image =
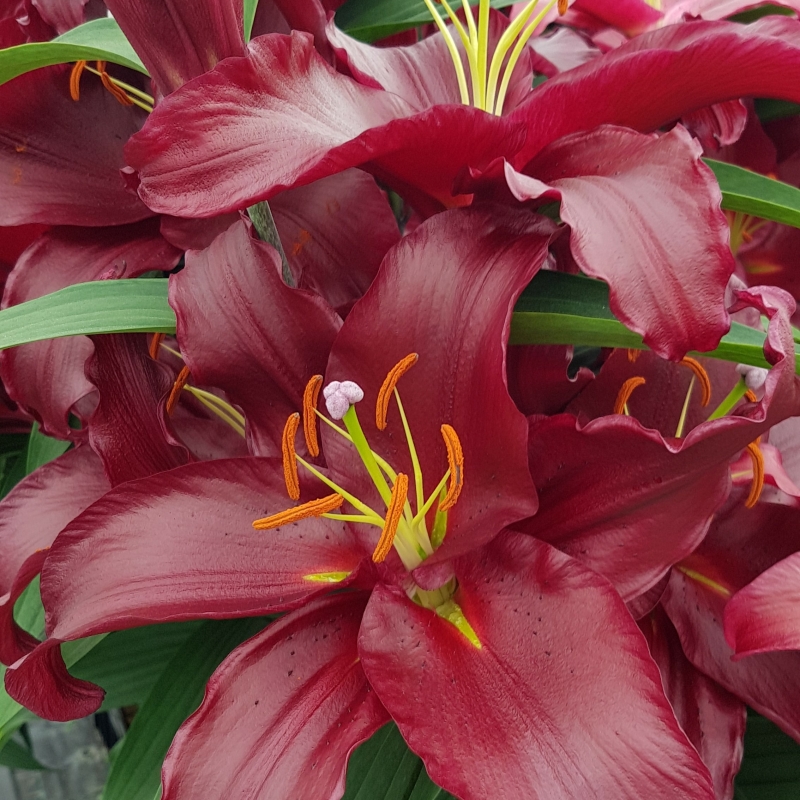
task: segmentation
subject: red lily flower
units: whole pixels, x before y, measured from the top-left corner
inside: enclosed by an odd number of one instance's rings
[[[49,639],[6,672],[8,692],[40,713],[64,719],[96,709],[103,691],[67,675],[57,646],[64,640],[158,620],[289,612],[280,621],[233,653],[212,679],[205,704],[180,733],[165,767],[164,798],[189,797],[200,791],[219,796],[333,798],[342,794],[347,753],[392,716],[437,783],[467,800],[493,796],[569,798],[588,792],[638,797],[648,786],[672,797],[711,798],[710,776],[678,727],[642,638],[620,599],[605,580],[543,542],[502,529],[536,510],[536,498],[527,464],[526,424],[504,385],[505,342],[514,301],[544,260],[555,226],[526,212],[499,209],[451,211],[427,221],[389,253],[374,284],[342,323],[320,298],[281,283],[274,251],[250,238],[244,223],[233,226],[170,281],[181,345],[193,373],[210,379],[246,412],[253,447],[269,452],[279,438],[284,458],[245,458],[193,464],[117,487],[73,521],[54,543],[43,569],[42,592]],[[323,369],[330,417],[318,436],[314,408]],[[354,405],[359,396],[377,419],[366,440]],[[294,449],[302,408],[306,446]],[[286,494],[307,501],[286,512]],[[353,508],[337,513],[344,497]]]
[[[782,18],[765,20],[747,27],[730,23],[697,23],[656,31],[530,90],[530,58],[511,71],[504,103],[500,73],[473,88],[472,100],[481,107],[491,100],[495,114],[457,104],[471,99],[464,75],[458,78],[446,39],[441,33],[410,47],[369,48],[329,26],[328,38],[351,77],[332,72],[306,36],[262,37],[250,43],[248,57],[228,60],[170,97],[126,147],[126,159],[139,172],[141,197],[151,208],[166,213],[202,217],[234,209],[351,166],[361,166],[389,183],[424,213],[470,202],[470,194],[457,194],[456,178],[468,168],[481,173],[496,159],[504,157],[515,171],[555,183],[573,233],[573,257],[583,271],[610,281],[612,310],[662,355],[679,359],[688,349],[711,350],[728,327],[721,296],[733,268],[715,180],[700,161],[697,146],[677,130],[666,141],[633,133],[658,128],[695,109],[749,94],[800,99],[794,77],[800,23]],[[672,286],[692,285],[700,273],[707,281],[693,293],[700,309],[686,309],[685,292],[664,288],[659,281],[667,275]],[[640,177],[656,170],[659,205],[642,195]],[[508,20],[494,16],[498,63],[503,60],[502,31]],[[597,127],[605,124],[630,127],[632,131]],[[632,208],[637,210],[637,224],[627,224]],[[218,122],[210,132],[205,121],[211,116]],[[546,198],[542,182],[537,197]]]

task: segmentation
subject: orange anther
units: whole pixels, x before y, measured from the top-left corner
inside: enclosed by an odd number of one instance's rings
[[[149,348],[149,354],[154,360],[158,360],[160,350],[160,346],[164,339],[166,334],[162,333],[154,333],[151,338]]]
[[[707,372],[698,361],[690,357],[684,357],[680,363],[685,366],[691,369],[700,384],[702,392],[701,401],[702,406],[707,406],[711,398],[711,383]]]
[[[300,414],[296,412],[287,419],[282,436],[282,452],[284,477],[288,496],[293,500],[297,501],[300,496],[299,476],[296,459],[295,440],[300,421]]]
[[[190,370],[188,366],[184,366],[181,370],[176,379],[171,390],[166,403],[166,411],[170,416],[176,407],[182,390],[189,380]]]
[[[753,471],[753,477],[750,492],[744,506],[749,509],[755,506],[762,492],[764,486],[765,472],[764,458],[759,446],[760,438],[747,446],[747,451],[751,459]]]
[[[455,505],[462,489],[464,476],[464,459],[462,447],[458,436],[453,427],[444,423],[441,427],[441,431],[447,451],[450,476],[447,493],[439,506],[439,511],[447,511]]]
[[[569,5],[569,0],[558,0],[558,13],[563,16],[567,12]]]
[[[622,414],[629,399],[636,388],[646,384],[645,378],[640,376],[635,376],[625,381],[619,391],[614,406],[614,414]]]
[[[323,383],[323,377],[320,375],[315,375],[310,379],[305,388],[303,396],[303,428],[306,444],[308,451],[312,457],[317,457],[320,451],[318,442],[316,422],[316,411],[319,394]]]
[[[641,354],[641,350],[629,348],[627,351],[627,357],[629,362],[634,363],[636,362]]]
[[[106,65],[104,61],[97,61],[96,65],[102,84],[120,104],[130,106],[134,104],[132,100],[123,89],[116,84],[106,70]]]
[[[330,513],[340,507],[343,502],[343,497],[337,493],[319,499],[310,501],[301,505],[268,517],[256,520],[252,523],[252,527],[257,530],[266,530],[271,529],[312,517],[319,517],[326,513]]]
[[[751,389],[747,389],[744,396],[749,402],[753,403],[757,402],[757,397],[755,393]]]
[[[380,539],[373,553],[372,559],[375,564],[383,562],[391,550],[397,531],[403,509],[407,500],[409,480],[407,475],[399,473],[392,488],[391,495]]]
[[[390,370],[379,391],[376,406],[376,425],[379,430],[384,430],[387,425],[388,408],[391,397],[400,379],[418,360],[418,354],[412,353],[403,358]]]
[[[80,82],[81,76],[87,64],[85,60],[75,62],[71,71],[69,83],[70,97],[71,95],[72,100],[77,101],[80,99]]]

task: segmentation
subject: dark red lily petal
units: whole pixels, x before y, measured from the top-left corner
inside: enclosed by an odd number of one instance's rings
[[[65,640],[152,623],[202,618],[254,616],[294,608],[346,581],[334,579],[356,571],[365,554],[344,524],[322,519],[305,520],[301,526],[259,532],[252,528],[253,520],[288,508],[280,460],[244,458],[194,464],[118,486],[73,521],[53,544],[42,572],[42,598],[45,606],[48,639],[5,673],[8,692],[47,719],[71,719],[91,712],[101,704],[103,691],[68,676],[57,646]],[[306,579],[304,575],[333,575],[332,581]]]
[[[88,0],[31,0],[33,6],[39,13],[44,21],[60,35],[86,21],[86,11],[89,4]]]
[[[635,35],[656,24],[660,21],[663,15],[659,9],[650,5],[646,0],[618,0],[612,4],[604,0],[577,0],[570,9],[592,15],[602,22],[620,30],[629,35]]]
[[[11,307],[77,283],[97,280],[111,272],[116,276],[133,277],[152,270],[168,270],[175,266],[181,254],[160,237],[157,220],[153,219],[130,225],[96,229],[54,228],[36,240],[21,257],[9,278],[1,308]],[[68,337],[24,345],[0,352],[0,375],[13,400],[39,421],[45,434],[65,439],[75,435],[68,422],[71,409],[78,400],[93,390],[84,373],[84,364],[92,352],[91,341],[85,337]]]
[[[8,227],[0,227],[0,265],[4,272],[10,271],[21,254],[43,233],[48,230],[48,226],[36,224]]]
[[[337,57],[360,84],[382,89],[403,98],[417,111],[423,111],[435,105],[460,104],[461,98],[453,62],[443,36],[438,32],[412,45],[397,47],[377,47],[362,43],[339,30],[331,19],[327,27],[327,37]],[[509,112],[529,93],[533,78],[532,53],[527,47],[516,65],[510,81],[504,109]],[[508,18],[493,9],[490,15],[488,35],[488,52],[493,54],[502,35],[509,25]],[[470,74],[466,54],[459,48],[466,76]],[[457,42],[459,37],[453,32]]]
[[[605,416],[582,427],[573,416],[563,415],[531,422],[530,441],[530,464],[540,501],[538,514],[514,527],[550,543],[573,556],[608,578],[624,598],[630,601],[656,584],[672,565],[692,552],[706,535],[712,514],[724,503],[730,488],[728,454],[695,453],[692,449],[669,445],[657,432],[644,429],[632,417]]]
[[[511,113],[510,118],[527,121],[529,134],[524,146],[511,162],[519,169],[548,144],[570,133],[589,130],[607,122],[641,131],[652,131],[690,112],[713,104],[746,96],[767,97],[800,101],[800,85],[796,79],[796,68],[800,60],[800,24],[795,20],[772,16],[746,26],[729,22],[698,22],[670,26],[642,35],[583,66],[552,78],[533,91],[527,100]]]
[[[737,592],[726,606],[724,621],[726,639],[738,656],[747,656],[757,653],[788,650],[800,650],[800,617],[797,612],[800,605],[800,553],[795,553],[766,570],[752,582]]]
[[[743,754],[743,739],[747,714],[745,705],[726,690],[694,668],[684,654],[676,631],[663,609],[659,608],[640,624],[649,644],[651,654],[659,667],[665,692],[683,730],[697,750],[712,775],[717,800],[732,800],[734,793],[734,778],[739,769]]]
[[[161,234],[169,243],[183,251],[190,250],[203,250],[210,246],[216,237],[227,230],[230,226],[240,218],[240,213],[233,213],[215,216],[209,219],[188,219],[164,215],[160,216]]]
[[[39,469],[21,481],[0,504],[0,662],[7,664],[13,663],[32,648],[35,642],[17,626],[13,619],[13,606],[18,596],[39,570],[49,548],[57,535],[68,523],[110,488],[99,460],[88,446],[80,446]]]
[[[800,244],[800,230],[794,227],[774,224],[769,226],[762,235],[758,235],[754,242],[741,247],[737,256],[745,271],[748,282],[762,284],[779,286],[792,294],[795,298],[800,297],[800,272],[795,261],[795,255]]]
[[[291,187],[302,185],[354,166],[366,165],[379,177],[385,177],[393,186],[416,191],[415,204],[426,201],[439,211],[443,203],[453,204],[452,179],[467,161],[481,168],[499,152],[516,151],[525,139],[525,127],[464,106],[437,106],[419,114],[398,96],[359,84],[350,78],[334,72],[314,50],[309,36],[294,32],[291,37],[265,36],[251,42],[247,59],[230,59],[159,105],[140,134],[129,143],[125,156],[141,177],[140,195],[153,210],[185,217],[208,216],[239,209]],[[211,115],[218,121],[211,131],[206,123]]]
[[[112,485],[147,476],[187,463],[189,452],[170,435],[164,408],[164,400],[174,381],[170,371],[149,357],[147,340],[145,334],[112,334],[92,337],[95,352],[87,363],[86,376],[98,390],[99,402],[88,423],[90,444],[102,461],[107,476]]]
[[[170,301],[177,314],[178,335],[184,357],[195,381],[201,385],[215,386],[225,391],[231,401],[242,409],[247,419],[249,440],[255,454],[272,455],[281,452],[281,435],[288,416],[301,409],[304,388],[311,376],[324,373],[327,356],[341,321],[323,299],[305,290],[293,289],[282,283],[280,257],[272,247],[253,238],[248,224],[240,220],[203,252],[188,252],[186,268],[170,279]]]
[[[573,378],[568,377],[567,370],[573,355],[573,348],[562,346],[533,346],[509,346],[507,353],[507,375],[509,392],[520,410],[526,415],[551,414],[558,413],[594,379],[594,374],[586,368],[580,368]]]
[[[245,439],[224,421],[204,409],[187,408],[188,403],[183,402],[176,407],[171,417],[172,426],[176,432],[180,441],[186,446],[195,460],[203,461],[221,458],[235,458],[249,455]],[[181,400],[187,399],[185,394]]]
[[[399,229],[384,192],[378,188],[373,178],[358,170],[352,169],[299,188],[282,192],[271,201],[270,205],[297,288],[314,290],[343,315],[365,292],[374,278],[385,254],[400,238]]]
[[[677,360],[691,350],[705,351],[714,349],[731,324],[724,303],[725,288],[734,269],[727,219],[720,209],[721,193],[712,171],[701,161],[702,149],[680,125],[664,136],[646,136],[626,129],[608,127],[563,138],[542,150],[526,168],[529,178],[506,166],[506,181],[519,200],[541,198],[561,201],[560,217],[571,227],[570,249],[582,272],[610,283],[610,308],[629,328],[643,335],[645,343],[660,355]],[[691,293],[677,288],[692,285]]]
[[[206,0],[199,2],[192,0],[106,0],[106,4],[161,91],[166,95],[192,79],[212,69],[220,60],[232,56],[242,56],[245,52],[242,3],[234,0]]]
[[[433,491],[449,465],[440,425],[451,424],[460,438],[464,456],[464,487],[457,504],[449,513],[447,539],[435,558],[442,560],[489,541],[502,527],[535,512],[536,500],[525,453],[527,422],[510,398],[505,381],[505,352],[511,313],[517,297],[543,263],[555,227],[548,221],[525,211],[495,208],[453,210],[432,217],[389,252],[373,285],[348,316],[334,344],[325,380],[355,380],[366,394],[357,411],[371,444],[397,471],[414,475],[395,401],[391,401],[386,432],[375,427],[375,404],[379,390],[390,369],[408,354],[418,353],[418,363],[400,380],[399,390],[422,467],[426,497]],[[355,493],[366,502],[375,490],[350,445],[323,426],[324,453],[339,485],[359,488]]]
[[[725,640],[722,623],[727,594],[720,595],[678,570],[673,570],[669,586],[662,602],[680,637],[684,652],[693,665],[754,709],[770,719],[795,739],[800,739],[800,715],[797,710],[800,701],[800,652],[782,652],[758,654],[733,662],[734,653]]]
[[[680,729],[663,692],[659,675],[641,634],[620,599],[606,581],[550,546],[525,536],[505,534],[480,551],[462,558],[455,568],[460,585],[455,598],[483,646],[478,650],[455,626],[383,585],[376,587],[365,613],[358,648],[366,675],[413,750],[421,756],[433,781],[464,800],[483,800],[488,797],[568,799],[585,796],[635,798],[651,795],[655,785],[664,797],[712,799],[710,775]]]
[[[327,39],[327,24],[328,12],[335,11],[345,0],[270,0],[279,10],[291,28],[310,33],[314,36],[314,43],[318,51],[330,61],[333,62],[333,54]],[[263,4],[259,3],[259,11]]]
[[[367,594],[358,592],[323,598],[285,616],[234,651],[210,679],[202,707],[180,728],[164,763],[164,800],[188,797],[242,797],[272,800],[299,798],[306,800],[329,800],[344,793],[346,764],[350,751],[390,719],[369,685],[358,659],[356,641]]]
[[[735,143],[743,134],[748,118],[748,109],[741,100],[732,100],[722,103],[715,104],[705,109],[700,109],[683,115],[681,122],[700,142],[706,152],[712,154],[717,152],[720,148]]]
[[[69,68],[59,66],[29,72],[0,86],[0,225],[14,225],[36,222],[53,225],[103,226],[129,223],[151,216],[151,212],[127,189],[119,171],[124,165],[122,146],[139,127],[145,115],[137,109],[121,105],[92,75],[83,79],[80,102],[72,101],[69,92]]]

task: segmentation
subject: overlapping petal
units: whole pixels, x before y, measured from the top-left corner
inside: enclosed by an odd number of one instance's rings
[[[555,227],[547,220],[520,210],[497,209],[458,209],[434,216],[388,253],[376,281],[346,319],[332,349],[325,380],[356,380],[366,394],[358,410],[372,446],[399,471],[414,475],[397,409],[391,404],[386,432],[380,433],[373,424],[377,393],[391,367],[412,352],[420,357],[398,386],[420,460],[426,497],[432,492],[449,465],[441,433],[442,424],[453,425],[462,443],[464,458],[464,487],[458,503],[449,513],[447,539],[434,558],[442,559],[489,541],[501,528],[536,511],[536,496],[529,478],[525,449],[527,423],[509,396],[504,376],[505,352],[511,313],[517,297],[543,263]],[[363,486],[362,498],[371,489],[361,464],[341,438],[323,430],[326,459],[341,486]]]
[[[203,705],[180,729],[164,764],[164,800],[201,796],[220,797],[235,796],[273,800],[292,798],[323,800],[341,796],[344,790],[346,761],[350,751],[388,720],[388,715],[367,683],[357,654],[356,641],[367,594],[351,592],[316,601],[287,615],[233,652],[211,678]]]
[[[308,291],[290,288],[282,281],[280,258],[272,247],[253,238],[247,223],[238,220],[228,231],[218,237],[206,251],[187,253],[187,267],[170,279],[170,300],[178,319],[178,335],[186,363],[198,384],[219,387],[244,411],[248,425],[248,435],[253,451],[260,455],[274,455],[281,452],[281,436],[287,417],[301,408],[304,388],[313,375],[323,373],[331,345],[341,323],[337,314],[319,297]]]
[[[479,650],[450,623],[382,585],[375,590],[365,613],[359,644],[362,665],[373,686],[413,750],[422,756],[430,775],[438,784],[465,800],[481,800],[492,796],[556,800],[586,796],[632,798],[647,797],[713,798],[710,778],[705,767],[679,727],[662,690],[659,675],[639,631],[618,596],[602,578],[545,544],[517,534],[502,534],[487,548],[462,558],[455,567],[460,586],[455,597],[483,645]]]
[[[55,228],[42,235],[21,256],[9,278],[1,307],[7,308],[75,284],[107,277],[134,277],[150,270],[166,270],[175,266],[180,254],[159,235],[157,220],[148,220],[131,225],[95,229]],[[0,375],[13,400],[37,418],[46,434],[66,439],[74,434],[69,425],[69,413],[75,403],[94,389],[84,376],[84,364],[93,351],[91,343],[87,337],[70,337],[29,344],[0,352]]]

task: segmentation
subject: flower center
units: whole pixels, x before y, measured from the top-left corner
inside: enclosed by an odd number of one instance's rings
[[[106,61],[96,61],[96,68],[89,67],[87,61],[76,61],[70,75],[70,96],[75,101],[80,100],[80,82],[83,72],[87,71],[99,77],[103,85],[115,98],[120,103],[127,106],[135,105],[149,113],[153,111],[154,97],[112,76],[106,71]]]
[[[512,75],[529,39],[550,10],[557,5],[561,14],[566,12],[569,0],[550,0],[536,13],[540,0],[530,0],[502,35],[491,57],[489,53],[490,0],[480,0],[477,21],[474,16],[468,0],[462,0],[466,27],[458,17],[447,0],[423,0],[444,39],[455,68],[462,103],[501,116]],[[466,74],[459,49],[450,29],[434,4],[439,3],[444,9],[465,51],[471,80],[471,97]]]
[[[332,489],[333,494],[253,522],[254,529],[265,530],[314,516],[377,527],[380,533],[372,558],[375,563],[382,563],[394,548],[408,573],[412,572],[440,546],[446,535],[448,511],[456,504],[463,485],[464,473],[464,458],[458,434],[449,424],[441,425],[443,444],[448,460],[448,468],[430,495],[425,494],[422,470],[412,434],[397,386],[400,379],[417,361],[417,354],[411,354],[400,361],[388,374],[378,394],[375,420],[378,430],[385,430],[391,399],[395,400],[403,427],[413,470],[413,498],[409,476],[398,472],[369,445],[356,411],[356,404],[364,398],[363,390],[353,381],[331,382],[323,391],[329,415],[322,414],[316,406],[322,382],[322,376],[313,376],[304,391],[303,413],[293,413],[285,424],[282,440],[283,467],[287,493],[292,500],[300,500],[299,466]],[[384,509],[377,510],[337,484],[296,452],[295,441],[301,422],[308,451],[313,458],[319,455],[316,418],[324,422],[354,448],[382,501]],[[413,586],[413,595],[425,606],[427,593]],[[340,511],[346,501],[357,513]],[[450,598],[442,596],[429,600],[442,602]]]
[[[741,365],[737,369],[742,376],[727,396],[709,416],[708,421],[718,419],[731,413],[736,405],[743,399],[750,403],[758,402],[753,388],[760,388],[766,377],[766,371],[760,368]],[[686,356],[680,363],[691,370],[693,374],[684,401],[675,434],[675,438],[681,438],[684,432],[689,404],[696,384],[699,383],[702,392],[701,404],[704,408],[709,404],[711,397],[711,383],[707,372],[697,360]],[[755,506],[763,490],[765,477],[765,467],[764,458],[759,445],[760,437],[747,446],[746,450],[751,460],[753,476],[749,495],[745,502],[747,509]],[[628,402],[636,389],[646,384],[646,379],[641,376],[635,376],[626,380],[619,390],[614,407],[614,413],[629,416]],[[635,362],[638,357],[638,351],[628,351],[629,360]]]

